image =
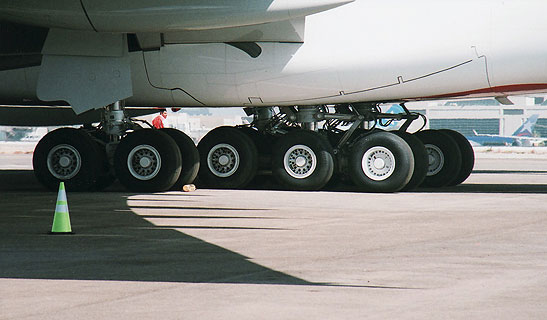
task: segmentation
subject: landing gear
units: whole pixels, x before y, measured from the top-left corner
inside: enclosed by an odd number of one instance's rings
[[[128,134],[119,144],[114,155],[114,168],[117,176],[121,183],[131,191],[142,192],[148,192],[165,191],[172,187],[178,179],[181,171],[182,163],[180,150],[174,140],[167,134],[161,131],[152,129],[142,129]]]
[[[67,188],[73,191],[90,191],[98,189],[107,173],[107,169],[105,169],[106,156],[103,150],[94,142],[89,134],[83,130],[68,128],[61,128],[47,134],[37,145],[34,152],[33,161],[34,173],[38,180],[50,190],[57,190],[60,181],[65,182]]]
[[[291,190],[317,190],[326,186],[330,180],[342,177],[352,181],[362,190],[374,192],[395,192],[401,190],[411,181],[417,186],[425,176],[425,164],[420,164],[419,170],[415,171],[414,153],[425,163],[425,150],[420,141],[413,137],[402,138],[394,134],[375,129],[369,123],[377,121],[377,117],[413,121],[419,116],[409,113],[402,115],[381,115],[375,105],[339,105],[329,107],[325,106],[315,107],[287,107],[279,108],[279,112],[274,112],[273,108],[266,111],[262,108],[247,110],[249,115],[254,115],[253,128],[239,128],[243,132],[248,132],[252,139],[261,150],[261,154],[271,154],[271,171],[273,176],[281,186]],[[273,146],[269,151],[263,151],[264,147]],[[409,145],[406,140],[412,141],[413,148]],[[276,141],[268,144],[264,141]]]
[[[181,191],[184,185],[192,183],[198,175],[200,164],[199,153],[192,139],[181,131],[173,128],[165,128],[160,130],[169,135],[177,145],[182,158],[181,162],[182,166],[180,174],[177,180],[171,188],[171,190]]]
[[[127,189],[138,192],[152,192],[182,189],[183,185],[191,183],[198,174],[201,185],[216,188],[245,188],[258,175],[271,174],[280,185],[291,190],[320,190],[332,181],[351,181],[358,189],[370,192],[393,192],[412,190],[419,186],[434,187],[449,186],[461,183],[470,175],[474,162],[473,150],[465,138],[456,132],[448,130],[425,130],[413,135],[406,132],[412,122],[421,116],[410,112],[403,106],[404,114],[385,114],[374,104],[266,108],[246,109],[255,118],[251,126],[219,127],[209,132],[196,147],[191,139],[183,133],[174,129],[144,129],[125,114],[123,104],[119,102],[105,108],[103,122],[97,127],[86,126],[82,129],[65,128],[54,131],[44,137],[37,146],[33,161],[38,180],[52,190],[56,189],[59,181],[65,181],[70,190],[89,191],[104,188],[114,180],[114,174]],[[392,120],[405,121],[396,132],[381,131],[377,126],[387,126]]]
[[[258,167],[258,154],[256,146],[248,136],[236,128],[230,127],[220,127],[211,131],[202,139],[198,145],[198,149],[201,161],[199,174],[200,180],[205,186],[219,188],[243,188],[255,177]]]
[[[353,182],[359,189],[370,192],[392,192],[413,190],[420,186],[433,187],[451,185],[460,183],[468,177],[473,167],[473,151],[463,137],[456,132],[427,130],[416,134],[411,134],[406,132],[412,122],[421,117],[425,120],[423,116],[409,111],[402,105],[404,113],[398,114],[383,114],[376,104],[356,104],[312,107],[280,107],[277,113],[274,108],[247,109],[249,115],[254,115],[254,120],[250,127],[238,128],[243,132],[247,133],[261,150],[260,154],[271,155],[271,171],[276,180],[284,187],[291,190],[315,190],[323,188],[331,180]],[[382,126],[387,127],[393,120],[404,121],[397,131],[388,132],[381,130]],[[264,150],[272,144],[273,148]]]
[[[64,128],[53,131],[44,137],[36,147],[33,160],[35,174],[40,182],[50,189],[55,190],[58,186],[59,181],[64,181],[69,191],[91,191],[100,190],[110,185],[116,178],[129,190],[139,192],[153,192],[169,190],[170,188],[181,190],[183,185],[193,182],[199,169],[199,155],[193,141],[183,133],[174,129],[144,129],[134,121],[126,116],[122,102],[117,102],[104,108],[103,120],[99,126],[95,127],[88,125],[80,129]]]
[[[427,152],[424,145],[415,135],[404,132],[396,131],[395,134],[404,139],[406,143],[411,147],[414,160],[414,170],[412,176],[410,180],[407,184],[402,190],[405,191],[411,191],[415,189],[420,186],[426,177],[428,168],[428,162],[429,160]]]
[[[199,157],[196,147],[191,139],[182,132],[175,129],[169,128],[159,130],[153,129],[144,129],[134,121],[125,115],[123,104],[119,102],[106,107],[101,126],[109,156],[114,171],[121,184],[131,191],[142,192],[154,192],[171,190],[181,190],[184,185],[193,182],[199,169]]]
[[[466,180],[470,175],[473,169],[475,160],[474,152],[472,147],[469,141],[463,135],[456,131],[444,129],[439,131],[447,134],[454,139],[458,146],[461,153],[462,161],[460,169],[453,181],[452,181],[446,186],[454,186],[460,184]]]
[[[416,136],[424,143],[429,159],[427,175],[421,186],[428,187],[442,187],[451,185],[458,178],[462,178],[459,176],[462,165],[462,153],[458,144],[450,135],[442,131],[434,130],[427,130],[416,133]]]
[[[373,192],[396,192],[404,188],[410,180],[414,171],[414,158],[412,150],[405,140],[394,134],[387,132],[375,132],[360,138],[352,145],[348,159],[348,164],[350,176],[355,185],[364,191]]]
[[[300,130],[294,130],[281,137],[273,148],[272,171],[273,175],[280,184],[291,190],[317,190],[322,188],[328,183],[334,172],[334,160],[332,154],[332,149],[327,140],[318,133],[312,131]]]

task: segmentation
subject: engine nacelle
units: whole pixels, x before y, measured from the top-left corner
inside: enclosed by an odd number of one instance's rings
[[[50,28],[62,28],[78,30],[94,30],[100,32],[125,32],[129,33],[146,32],[161,32],[187,30],[201,30],[252,25],[286,20],[309,15],[323,11],[354,1],[355,0],[143,0],[127,1],[105,0],[19,0],[0,3],[0,19],[23,24],[35,25]]]

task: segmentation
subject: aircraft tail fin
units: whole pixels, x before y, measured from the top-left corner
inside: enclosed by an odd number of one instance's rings
[[[532,137],[533,135],[533,128],[534,128],[539,117],[539,115],[538,114],[534,114],[529,117],[524,124],[517,129],[513,134],[513,136],[526,137]]]

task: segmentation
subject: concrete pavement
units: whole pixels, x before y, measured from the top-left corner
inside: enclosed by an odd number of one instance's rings
[[[543,161],[528,170],[510,170],[523,163],[494,159],[494,170],[478,161],[477,170],[465,184],[454,188],[394,194],[367,194],[348,191],[300,192],[257,190],[200,190],[190,193],[132,194],[115,187],[104,193],[67,193],[74,236],[49,236],[57,195],[32,184],[33,176],[29,171],[0,171],[0,309],[0,319],[359,319],[543,319],[547,311],[547,175]]]

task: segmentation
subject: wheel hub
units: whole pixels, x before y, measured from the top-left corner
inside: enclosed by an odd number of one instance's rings
[[[444,166],[445,160],[444,155],[441,149],[435,145],[430,144],[426,144],[425,147],[428,154],[428,158],[429,160],[427,176],[433,176],[437,174],[441,171]]]
[[[374,161],[374,167],[379,170],[380,170],[386,167],[386,163],[384,159],[380,158],[376,158]]]
[[[317,159],[314,151],[310,148],[304,145],[295,145],[288,150],[285,154],[284,159],[284,167],[287,173],[294,178],[299,179],[303,179],[308,177],[313,174],[316,168],[317,163]]]
[[[151,159],[147,157],[142,157],[139,162],[140,166],[144,168],[146,168],[152,165],[152,163],[153,163]]]
[[[223,155],[219,157],[218,161],[221,166],[225,166],[228,165],[230,161],[230,157],[226,156],[227,155]]]
[[[362,167],[363,171],[367,177],[375,181],[382,181],[387,179],[394,173],[395,169],[395,158],[392,152],[388,149],[384,147],[377,146],[370,149],[366,151],[362,158]]]
[[[304,167],[306,165],[307,161],[306,157],[300,156],[296,158],[295,164],[299,167]]]
[[[145,181],[150,180],[157,176],[160,171],[161,167],[161,157],[157,149],[149,145],[139,145],[132,149],[128,156],[127,163],[130,173],[136,178],[140,180]]]
[[[59,160],[59,165],[65,168],[69,166],[71,166],[70,165],[72,161],[71,161],[70,157],[66,156],[62,156]]]
[[[208,154],[207,161],[208,166],[210,170],[215,176],[223,178],[229,177],[235,173],[239,167],[240,161],[240,157],[238,151],[232,146],[228,144],[219,144],[210,149]]]
[[[82,162],[81,156],[77,149],[71,145],[65,144],[61,144],[51,149],[47,157],[47,166],[50,173],[56,178],[62,180],[67,180],[72,178],[78,174],[81,168]]]

